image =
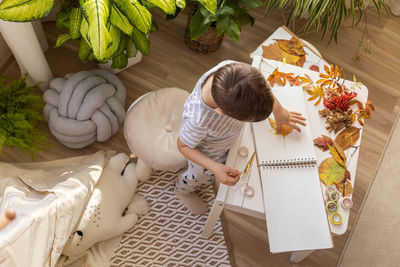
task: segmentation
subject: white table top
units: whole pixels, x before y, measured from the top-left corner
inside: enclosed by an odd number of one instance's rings
[[[226,203],[226,208],[230,209],[256,217],[265,219],[263,200],[259,171],[257,166],[253,163],[249,184],[255,189],[255,193],[253,197],[248,197],[243,195],[240,190],[235,190],[231,187],[221,184],[218,192],[217,199]],[[240,137],[231,149],[226,164],[241,170],[243,170],[251,155],[254,150],[254,144],[250,124],[246,124]],[[317,138],[323,134],[334,138],[337,134],[329,133],[325,128],[325,123],[323,118],[318,114],[318,110],[324,108],[321,102],[316,108],[313,102],[307,101],[308,95],[304,95],[313,138]],[[338,212],[343,216],[343,222],[339,225],[334,225],[330,223],[331,232],[336,235],[341,235],[346,232],[347,228],[350,210],[344,209],[338,204]],[[275,61],[262,59],[258,56],[254,59],[259,61],[261,71],[268,77],[272,72],[280,63]],[[279,71],[288,72],[293,72],[293,68],[297,69],[296,74],[305,73],[309,74],[315,82],[319,76],[318,72],[313,72],[306,69],[296,67],[291,65],[286,65],[291,71],[285,71],[285,66],[280,65]],[[352,159],[349,162],[348,169],[351,175],[351,182],[354,189],[355,178],[359,149],[352,155]],[[364,103],[366,102],[368,94],[367,88],[363,85],[358,92],[357,99]],[[318,166],[324,159],[330,157],[329,151],[324,152],[315,148]],[[237,149],[242,146],[249,148],[249,154],[247,158],[240,158],[237,154]],[[360,137],[355,146],[359,146],[362,135],[362,127],[356,121],[354,126],[361,127]],[[346,151],[347,158],[355,151],[351,148]],[[325,185],[321,182],[321,190],[325,190]],[[347,81],[347,86],[351,83]]]

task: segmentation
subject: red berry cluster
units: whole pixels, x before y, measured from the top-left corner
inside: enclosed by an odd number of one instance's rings
[[[336,95],[331,95],[327,97],[324,98],[323,103],[325,107],[332,111],[332,110],[339,109],[343,112],[346,112],[349,108],[351,99],[357,96],[357,93],[353,92],[349,93],[349,91],[338,96]]]

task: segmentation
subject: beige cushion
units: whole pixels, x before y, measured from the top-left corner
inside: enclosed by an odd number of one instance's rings
[[[142,160],[153,168],[164,170],[177,170],[184,167],[187,161],[177,148],[177,140],[182,123],[183,106],[189,94],[188,92],[177,88],[165,88],[147,94],[140,98],[131,105],[126,116],[124,128],[124,135],[130,150]]]

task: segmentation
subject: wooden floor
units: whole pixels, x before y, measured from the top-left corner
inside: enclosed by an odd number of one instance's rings
[[[398,54],[400,50],[400,18],[392,17],[379,19],[369,11],[369,30],[373,54],[362,53],[360,62],[354,59],[362,28],[354,29],[345,25],[341,28],[338,44],[333,43],[326,47],[326,41],[320,41],[320,34],[314,33],[301,37],[316,46],[327,61],[344,67],[346,76],[351,79],[353,73],[369,88],[370,98],[375,103],[376,111],[365,126],[356,178],[355,190],[353,195],[354,205],[352,209],[349,225],[350,229],[372,177],[394,120],[400,97],[400,58]],[[164,21],[162,15],[155,15],[160,30],[151,34],[151,52],[142,62],[118,75],[128,90],[126,106],[146,92],[165,87],[178,87],[191,91],[199,76],[222,60],[231,59],[251,63],[248,54],[252,51],[278,27],[284,22],[279,14],[273,14],[264,20],[262,8],[253,12],[257,22],[253,27],[247,26],[243,28],[241,42],[235,42],[225,37],[221,48],[213,54],[206,55],[194,53],[186,47],[183,40],[186,23],[186,15],[180,15],[176,20]],[[331,266],[335,266],[349,233],[334,238],[335,248],[316,252],[299,264],[293,265],[289,262],[289,254],[270,255],[267,240],[265,222],[230,212],[224,212],[227,220],[224,226],[230,236],[234,258],[237,266]],[[81,150],[71,150],[59,144],[53,137],[49,136],[50,148],[37,156],[37,161],[49,160],[92,153],[100,149],[121,151],[129,153],[121,129],[118,134],[105,143],[97,143]],[[77,45],[69,42],[63,48],[50,48],[46,55],[55,76],[62,76],[69,72],[95,68],[94,64],[82,63],[77,57]],[[0,160],[11,161],[31,161],[30,157],[12,149],[5,149]],[[51,47],[56,43],[55,23],[46,23],[45,30]],[[8,76],[16,78],[19,74],[15,61],[5,70]],[[47,126],[43,123],[40,127],[47,131]]]

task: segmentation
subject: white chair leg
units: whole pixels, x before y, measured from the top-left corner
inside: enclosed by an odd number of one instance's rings
[[[52,73],[43,52],[40,44],[33,28],[32,23],[19,23],[4,21],[0,21],[0,30],[11,51],[21,64],[28,74],[33,80],[35,82],[44,82],[39,87],[44,90],[48,88],[49,81],[52,77]]]
[[[223,210],[224,206],[224,202],[217,200],[215,200],[210,212],[209,216],[205,225],[202,233],[202,237],[207,238],[207,239],[213,234],[213,230],[217,222],[217,221],[221,214]]]
[[[145,181],[149,179],[151,174],[152,170],[151,166],[150,166],[144,162],[139,158],[138,159],[136,166],[136,175],[139,181]]]
[[[298,251],[292,252],[290,257],[290,261],[294,263],[298,263],[300,262],[313,253],[316,250],[306,250],[302,251]]]

